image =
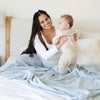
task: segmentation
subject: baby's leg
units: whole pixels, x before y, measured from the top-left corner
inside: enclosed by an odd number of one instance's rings
[[[70,65],[69,67],[72,73],[73,69],[77,69],[77,65],[75,63],[74,65]]]
[[[72,73],[73,69],[77,69],[77,64],[76,66],[77,62],[77,50],[73,50],[73,52],[71,54],[70,61],[70,65],[69,67]],[[77,48],[76,47],[76,49],[77,49]]]
[[[62,54],[59,61],[58,65],[59,69],[59,73],[64,75],[65,74],[67,73],[68,62],[65,56]]]
[[[60,66],[59,69],[59,73],[63,75],[65,75],[67,73],[67,69],[66,66]]]

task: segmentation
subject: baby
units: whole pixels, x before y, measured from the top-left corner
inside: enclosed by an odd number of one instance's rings
[[[66,35],[68,39],[66,43],[64,43],[64,44],[61,48],[62,53],[58,63],[59,70],[60,74],[66,74],[67,70],[67,68],[68,66],[71,72],[72,72],[74,68],[77,68],[76,64],[77,60],[77,46],[76,41],[77,41],[76,37],[77,39],[77,34],[71,29],[73,25],[73,19],[71,15],[63,15],[59,20],[58,26],[59,30],[57,35],[53,38],[53,44],[57,44],[60,38],[60,37],[64,35],[64,36]]]

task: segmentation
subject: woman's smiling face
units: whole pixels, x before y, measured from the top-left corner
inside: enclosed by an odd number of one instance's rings
[[[40,25],[42,28],[43,29],[49,29],[53,26],[52,25],[51,19],[44,14],[41,14],[39,17],[39,21]]]

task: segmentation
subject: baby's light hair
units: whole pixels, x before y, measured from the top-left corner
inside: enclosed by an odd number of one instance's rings
[[[69,24],[71,28],[73,25],[73,17],[71,15],[67,14],[66,15],[62,15],[61,17],[62,19],[62,17],[65,18],[65,19]]]

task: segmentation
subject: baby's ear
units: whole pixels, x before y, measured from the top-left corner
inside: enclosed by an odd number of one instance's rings
[[[71,29],[69,28],[71,28],[69,23],[68,22],[67,28]]]
[[[65,26],[66,29],[70,29],[70,24],[68,22]]]

